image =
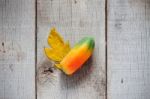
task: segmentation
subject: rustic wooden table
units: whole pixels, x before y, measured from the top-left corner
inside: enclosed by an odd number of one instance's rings
[[[150,0],[0,0],[0,99],[150,99],[150,24]],[[60,71],[54,68],[52,73],[48,72],[43,72],[53,65],[46,57],[43,52],[44,46],[47,46],[47,37],[51,27],[56,27],[59,32],[74,45],[78,40],[85,36],[89,35],[95,38],[96,43],[93,55],[81,70],[71,77],[65,75]]]

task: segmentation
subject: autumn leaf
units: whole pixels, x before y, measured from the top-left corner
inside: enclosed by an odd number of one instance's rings
[[[56,30],[55,28],[52,28],[48,37],[48,43],[50,47],[51,48],[44,48],[45,53],[48,58],[56,62],[60,62],[66,55],[70,50],[71,49],[70,46],[69,41],[65,42],[63,39]]]

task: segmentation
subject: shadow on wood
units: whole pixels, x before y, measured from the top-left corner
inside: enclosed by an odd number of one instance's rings
[[[93,62],[92,64],[93,60],[93,59],[91,56],[86,63],[80,68],[82,69],[80,69],[74,74],[70,76],[67,75],[63,73],[61,73],[61,78],[60,76],[61,80],[61,84],[62,88],[66,88],[66,89],[78,87],[81,83],[83,83],[88,80],[90,74],[91,74],[93,66],[92,67]]]

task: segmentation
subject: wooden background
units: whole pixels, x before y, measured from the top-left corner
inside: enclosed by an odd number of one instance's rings
[[[149,99],[150,85],[150,0],[0,0],[0,99]],[[89,61],[85,63],[83,68],[81,69],[71,77],[66,76],[60,71],[56,69],[53,69],[53,73],[45,72],[48,68],[53,66],[53,63],[47,59],[43,52],[43,47],[48,47],[47,42],[49,31],[51,27],[56,27],[57,29],[66,40],[70,40],[72,46],[80,39],[85,36],[91,36],[95,38],[96,46],[93,54]]]

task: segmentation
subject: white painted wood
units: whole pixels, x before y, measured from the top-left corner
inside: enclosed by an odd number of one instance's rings
[[[150,99],[150,93],[149,95],[150,89],[150,1],[148,0],[108,0],[108,95],[108,99]]]
[[[37,37],[38,41],[38,50],[37,48],[38,55],[37,59],[38,63],[38,78],[37,95],[37,99],[105,99],[105,89],[106,81],[105,72],[106,74],[105,65],[105,0],[38,0],[38,14],[38,33]],[[74,75],[71,77],[69,77],[65,75],[60,71],[55,69],[54,68],[53,73],[48,72],[44,73],[44,69],[45,70],[49,69],[47,68],[53,66],[51,63],[44,54],[43,50],[44,46],[48,47],[47,43],[47,39],[49,32],[50,28],[53,28],[51,27],[56,27],[57,29],[63,36],[66,40],[70,40],[72,46],[80,39],[83,37],[87,36],[91,36],[95,38],[96,43],[95,50],[91,59],[85,64],[83,68]]]
[[[35,50],[35,46],[34,42],[35,34],[34,27],[35,29],[35,17],[34,19],[35,13],[35,4],[34,0],[0,0],[0,99],[35,99]]]

